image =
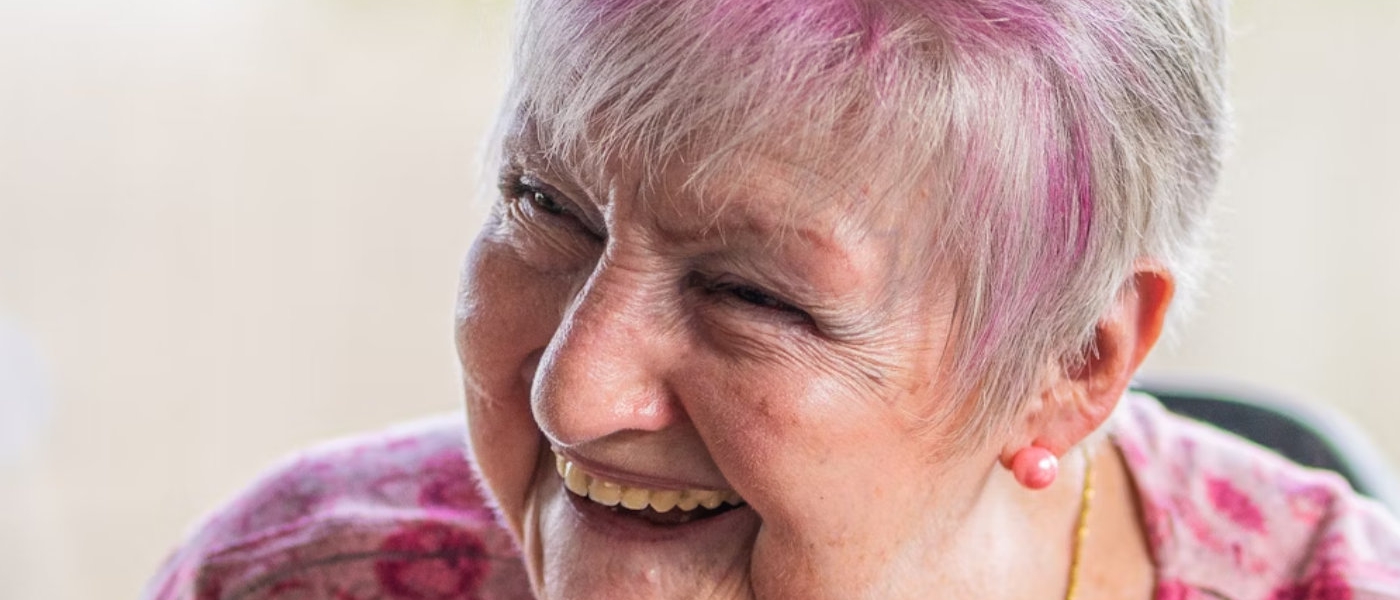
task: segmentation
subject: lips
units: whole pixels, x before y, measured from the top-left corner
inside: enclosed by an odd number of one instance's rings
[[[562,478],[566,489],[574,495],[602,506],[635,511],[637,516],[652,522],[678,524],[714,515],[744,504],[743,498],[732,490],[688,489],[660,489],[624,484],[593,474],[556,452],[555,454],[557,471]]]

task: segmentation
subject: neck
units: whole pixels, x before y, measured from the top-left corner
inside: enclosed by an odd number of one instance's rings
[[[1094,477],[1095,497],[1088,521],[1089,534],[1081,558],[1080,586],[1075,600],[1146,599],[1153,597],[1156,574],[1135,485],[1121,455],[1111,442],[1105,441],[1095,455]]]
[[[972,507],[953,535],[945,536],[949,544],[934,555],[923,557],[922,565],[936,565],[930,574],[944,597],[990,598],[1025,600],[1059,600],[1065,598],[1073,555],[1073,536],[1079,520],[1085,470],[1084,453],[1073,452],[1062,459],[1060,473],[1054,484],[1044,490],[1030,491],[1018,484],[1009,472],[999,468],[992,469]]]

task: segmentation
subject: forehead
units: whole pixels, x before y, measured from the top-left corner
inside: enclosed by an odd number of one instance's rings
[[[806,139],[797,151],[783,148],[792,144],[735,143],[695,139],[682,146],[654,148],[639,144],[608,146],[609,132],[593,129],[579,144],[556,144],[551,131],[528,117],[517,116],[506,129],[502,144],[503,172],[521,171],[560,179],[598,207],[612,209],[620,200],[667,222],[701,221],[720,231],[738,224],[776,234],[799,230],[802,223],[829,219],[850,226],[865,224],[887,228],[893,223],[910,224],[909,215],[929,203],[927,188],[891,175],[898,170],[875,165],[863,172],[819,159],[824,155],[840,154],[814,145],[844,146],[836,137]]]

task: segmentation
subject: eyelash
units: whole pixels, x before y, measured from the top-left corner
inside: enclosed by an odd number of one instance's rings
[[[813,320],[809,314],[789,303],[759,288],[750,285],[734,282],[721,280],[700,283],[701,287],[707,294],[726,296],[727,300],[740,303],[747,309],[766,312],[775,316],[780,315],[790,318],[795,318],[810,324]]]

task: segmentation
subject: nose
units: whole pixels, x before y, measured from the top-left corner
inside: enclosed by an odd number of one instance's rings
[[[674,303],[655,296],[668,286],[656,285],[654,273],[622,268],[605,260],[600,263],[574,299],[542,356],[533,379],[531,402],[536,422],[552,443],[562,447],[578,446],[623,431],[660,431],[684,419],[683,415],[666,382],[666,365],[675,356],[674,327],[665,327],[665,307]]]

